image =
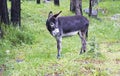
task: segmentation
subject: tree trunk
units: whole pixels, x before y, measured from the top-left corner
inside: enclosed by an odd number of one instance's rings
[[[80,6],[79,4],[81,15],[83,15],[82,8],[82,0],[80,0]]]
[[[75,0],[75,14],[78,15],[82,15],[82,1],[81,0],[79,1],[80,0]]]
[[[74,0],[70,0],[70,11],[75,12],[75,1]]]
[[[71,0],[70,3],[70,11],[75,12],[76,15],[82,15],[82,0]]]
[[[59,6],[60,5],[59,0],[54,0],[54,5],[58,5]]]
[[[20,15],[21,11],[20,13],[21,9],[20,6],[21,8],[20,4],[20,0],[11,0],[11,23],[12,21],[13,25],[16,25],[21,26],[21,13]]]
[[[2,6],[3,0],[0,0],[0,25],[2,21],[2,18],[1,20],[2,17]]]
[[[6,24],[9,24],[9,20],[8,11],[7,4],[7,0],[0,0],[0,22],[2,22]]]
[[[40,0],[37,0],[37,4],[40,4]]]
[[[3,32],[1,26],[0,27],[0,40],[3,36]]]
[[[92,13],[92,0],[89,0],[89,17],[91,17]]]

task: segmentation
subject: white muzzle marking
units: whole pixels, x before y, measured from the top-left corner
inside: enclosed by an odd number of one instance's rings
[[[59,33],[59,29],[57,27],[56,29],[52,31],[52,35],[55,36]]]

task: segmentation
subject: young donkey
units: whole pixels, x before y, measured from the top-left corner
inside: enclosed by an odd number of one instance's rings
[[[57,42],[57,47],[58,51],[57,58],[60,58],[61,47],[62,37],[71,36],[77,34],[79,35],[81,39],[82,45],[80,53],[82,53],[86,51],[86,39],[88,35],[88,31],[89,21],[84,17],[79,15],[73,16],[58,17],[57,16],[63,11],[61,11],[57,14],[53,15],[52,11],[50,11],[48,17],[47,21],[46,22],[46,26],[48,30],[53,37],[55,37],[55,38]]]

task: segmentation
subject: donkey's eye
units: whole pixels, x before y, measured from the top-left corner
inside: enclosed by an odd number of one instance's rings
[[[55,24],[51,22],[50,25],[52,27],[54,27]]]

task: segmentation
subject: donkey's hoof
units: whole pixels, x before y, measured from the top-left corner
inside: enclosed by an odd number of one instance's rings
[[[62,58],[61,57],[57,57],[58,60]]]
[[[79,55],[83,54],[84,53],[80,52]]]
[[[82,53],[84,52],[80,51],[79,55],[84,54]]]
[[[57,59],[60,59],[62,57],[59,55],[58,54]]]

